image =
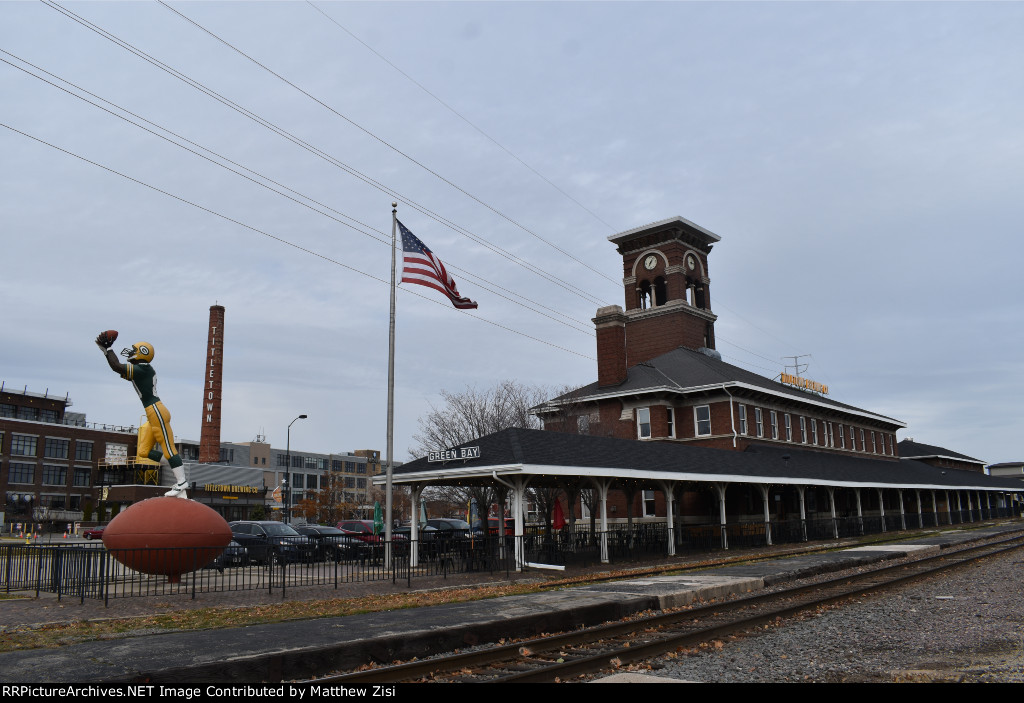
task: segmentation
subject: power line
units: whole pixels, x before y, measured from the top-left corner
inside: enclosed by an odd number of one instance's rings
[[[267,72],[365,134],[393,151],[457,191],[468,197],[516,227],[527,233],[584,267],[613,283],[617,281],[587,264],[569,252],[546,239],[488,203],[484,201],[410,155],[305,90],[215,33],[167,4],[164,0],[156,0],[159,4],[210,36]]]
[[[390,282],[320,253],[258,228],[145,182],[51,143],[0,121],[0,126],[27,138],[161,194],[287,246],[386,285],[390,286]],[[595,358],[501,324],[480,316],[451,308],[449,304],[426,296],[407,288],[402,290],[406,293],[417,296],[448,309],[467,315],[472,318],[532,340],[592,361]]]
[[[386,233],[340,212],[323,203],[290,188],[268,177],[130,111],[1,48],[0,52],[84,93],[170,135],[292,193],[298,197],[293,197],[234,169],[130,119],[29,71],[0,57],[0,61],[76,98],[213,164],[292,201],[387,246],[391,244]],[[591,336],[595,333],[590,328],[577,326],[585,323],[503,287],[483,279],[455,265],[449,265],[487,291],[554,321]],[[370,231],[364,231],[298,199],[302,198],[353,222]],[[561,317],[568,321],[559,320],[508,296],[498,293],[495,288]],[[373,232],[382,235],[376,237]]]
[[[527,169],[610,230],[614,232],[615,228],[530,165],[458,111],[411,76],[378,51],[368,44],[310,0],[306,0],[307,4],[387,64],[429,96]]]
[[[50,0],[40,0],[46,5],[163,71],[219,102],[249,119],[371,186],[426,216],[517,264],[561,288],[599,307],[605,304],[600,298],[567,284],[560,278],[467,230],[437,213],[398,192],[276,125],[137,48],[82,17]]]

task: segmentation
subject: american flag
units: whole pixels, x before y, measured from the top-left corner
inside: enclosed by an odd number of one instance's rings
[[[447,272],[441,260],[434,255],[425,245],[398,220],[397,224],[401,233],[404,256],[403,263],[402,281],[426,286],[444,293],[457,309],[474,309],[478,307],[477,303],[460,295],[454,280]]]

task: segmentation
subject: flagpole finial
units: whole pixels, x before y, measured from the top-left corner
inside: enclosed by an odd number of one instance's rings
[[[397,202],[392,202],[392,205],[393,209],[397,209]]]

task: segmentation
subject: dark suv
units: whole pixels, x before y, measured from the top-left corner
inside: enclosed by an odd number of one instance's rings
[[[314,557],[315,545],[306,537],[301,535],[288,525],[280,522],[272,521],[236,521],[229,523],[235,541],[245,548],[250,560],[262,563],[308,561]]]
[[[335,527],[316,525],[303,525],[294,527],[296,531],[310,539],[315,546],[315,552],[317,560],[331,560],[335,561],[365,559],[368,550],[365,544],[355,537]]]

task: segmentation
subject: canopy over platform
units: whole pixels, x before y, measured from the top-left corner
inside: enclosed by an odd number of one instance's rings
[[[931,490],[974,490],[1004,492],[1021,492],[1021,481],[962,470],[938,468],[913,459],[889,460],[786,447],[754,445],[741,452],[668,442],[644,441],[513,428],[482,437],[447,454],[458,456],[464,447],[480,448],[476,458],[430,462],[426,456],[395,468],[394,482],[407,484],[452,483],[467,485],[493,482],[495,476],[532,476],[531,486],[563,484],[568,480],[593,478],[668,481],[846,487],[855,488],[877,487]]]

